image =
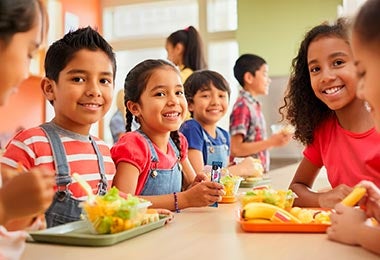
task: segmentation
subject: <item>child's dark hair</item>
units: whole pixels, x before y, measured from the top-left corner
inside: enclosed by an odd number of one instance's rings
[[[236,61],[233,69],[234,73],[234,75],[236,79],[243,88],[244,86],[244,76],[246,72],[250,72],[254,77],[256,72],[256,71],[260,69],[263,64],[267,64],[265,60],[261,57],[257,55],[251,54],[242,54]]]
[[[6,46],[11,39],[14,34],[28,31],[34,26],[36,19],[36,8],[40,11],[43,26],[42,28],[42,35],[45,35],[48,26],[46,10],[40,0],[0,0],[0,40],[4,42]]]
[[[230,96],[230,88],[228,83],[222,75],[217,72],[209,70],[199,70],[191,74],[184,83],[185,95],[188,103],[193,103],[193,98],[198,91],[203,91],[211,89],[211,85],[215,86],[216,88],[220,90],[228,93],[228,96]],[[192,117],[194,115],[190,112]]]
[[[179,43],[184,46],[184,55],[183,60],[185,68],[189,68],[194,71],[207,68],[207,65],[205,61],[203,49],[203,44],[200,36],[197,30],[193,26],[189,26],[188,28],[176,31],[169,35],[167,39],[168,42],[175,46]]]
[[[323,37],[336,37],[345,40],[349,45],[348,29],[349,25],[345,19],[340,18],[333,25],[326,22],[316,26],[306,33],[304,39],[301,43],[297,56],[292,61],[292,68],[290,77],[284,100],[284,105],[278,109],[284,119],[284,116],[296,129],[294,136],[295,139],[306,145],[311,144],[313,140],[313,132],[321,123],[323,121],[334,114],[334,111],[330,109],[327,105],[317,98],[312,88],[311,83],[308,65],[307,55],[309,46],[312,42]]]
[[[140,98],[146,87],[150,77],[156,69],[165,68],[169,68],[174,70],[179,76],[179,72],[174,64],[168,61],[160,59],[148,59],[138,64],[129,71],[125,79],[124,88],[124,104],[127,104],[128,100],[136,103],[140,103]],[[170,135],[180,153],[180,157],[182,157],[180,140],[178,131],[171,131]],[[130,132],[132,124],[133,119],[133,115],[126,105],[126,132]]]
[[[353,30],[358,34],[360,41],[364,44],[368,45],[372,45],[377,48],[379,48],[380,40],[380,31],[379,27],[380,23],[380,17],[379,13],[380,9],[380,0],[367,0],[363,5],[359,11],[355,19]]]
[[[115,79],[116,71],[116,62],[115,55],[112,48],[104,38],[95,30],[88,26],[88,27],[75,30],[68,33],[61,39],[53,43],[49,48],[46,54],[44,67],[45,69],[46,77],[53,80],[57,82],[59,77],[59,74],[67,65],[73,58],[78,51],[85,49],[92,51],[102,50],[109,58],[112,64],[113,72],[113,79]]]

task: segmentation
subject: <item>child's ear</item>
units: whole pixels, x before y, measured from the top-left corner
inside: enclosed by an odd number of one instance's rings
[[[185,49],[183,44],[181,43],[177,43],[174,48],[176,54],[180,56],[183,56],[184,50]]]
[[[188,110],[189,112],[193,112],[194,110],[194,106],[193,102],[188,102]]]
[[[255,77],[253,76],[251,72],[245,72],[243,77],[244,81],[245,82],[249,84],[251,84],[253,81]]]
[[[55,81],[52,80],[46,77],[44,77],[41,82],[41,88],[43,92],[43,93],[47,100],[51,102],[55,100],[55,95],[54,91]]]
[[[140,108],[139,104],[131,101],[127,101],[127,104],[126,105],[129,111],[136,117],[138,117],[140,114]]]

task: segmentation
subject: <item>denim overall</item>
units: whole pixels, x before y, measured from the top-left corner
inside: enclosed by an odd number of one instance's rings
[[[80,201],[71,197],[72,193],[68,188],[72,181],[64,147],[54,125],[50,123],[41,124],[41,127],[47,135],[52,150],[56,172],[56,176],[57,192],[56,192],[52,203],[45,213],[47,228],[79,220],[83,210],[79,206]],[[98,185],[98,195],[104,195],[107,190],[107,182],[103,158],[95,141],[90,136],[90,140],[97,156],[100,172],[101,179]]]
[[[214,161],[218,161],[222,162],[222,167],[226,167],[228,166],[229,158],[229,149],[227,143],[227,141],[223,133],[220,129],[216,128],[216,133],[218,138],[219,136],[223,144],[215,145],[213,145],[206,132],[202,129],[204,141],[206,142],[207,152],[207,162],[205,162],[205,165],[212,165],[213,160]]]
[[[147,179],[143,189],[140,195],[156,195],[169,194],[175,192],[180,192],[182,184],[182,172],[180,164],[178,159],[176,164],[170,169],[157,169],[158,160],[158,156],[155,150],[151,141],[141,130],[137,130],[147,141],[152,155],[151,157],[152,167],[150,171]],[[179,158],[179,152],[172,139],[169,138],[170,145],[174,148],[177,158]]]

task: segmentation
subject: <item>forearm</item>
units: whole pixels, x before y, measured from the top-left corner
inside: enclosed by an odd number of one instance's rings
[[[169,210],[174,211],[176,210],[176,206],[175,197],[173,193],[169,194],[162,195],[146,196],[138,196],[151,202],[152,204],[151,208],[164,208]],[[188,201],[186,196],[186,192],[178,192],[180,193],[176,193],[177,199],[177,203],[178,209],[181,209],[189,207]]]
[[[380,236],[380,227],[375,226],[371,226],[365,223],[362,223],[358,233],[357,234],[358,244],[364,248],[377,254],[380,254],[380,242],[379,244]]]
[[[294,202],[294,206],[303,207],[320,207],[319,200],[320,193],[314,192],[314,191],[305,185],[300,183],[292,183],[289,187],[293,192],[297,194],[298,197],[296,198]]]
[[[273,146],[272,142],[269,140],[261,140],[263,141],[249,142],[245,142],[237,144],[231,144],[231,155],[234,157],[244,157],[252,155],[262,151],[265,150],[272,148]]]

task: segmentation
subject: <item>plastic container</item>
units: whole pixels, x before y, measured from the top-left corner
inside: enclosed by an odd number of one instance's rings
[[[107,234],[112,233],[112,234],[124,231],[139,226],[143,224],[147,224],[145,216],[147,209],[151,204],[150,202],[131,195],[129,195],[126,199],[119,196],[117,189],[112,188],[105,196],[96,196],[94,202],[89,202],[87,201],[82,204],[85,214],[85,218],[90,225],[92,231],[97,234]]]

